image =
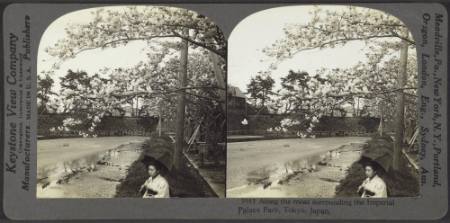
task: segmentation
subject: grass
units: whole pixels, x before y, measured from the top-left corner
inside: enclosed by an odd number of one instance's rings
[[[391,169],[386,172],[381,170],[380,176],[386,183],[388,190],[388,197],[415,197],[419,196],[420,188],[419,175],[410,167],[409,167],[406,159],[403,155],[400,161],[400,171],[395,171]],[[364,171],[362,164],[365,160],[361,159],[360,161],[352,164],[348,171],[347,175],[336,188],[336,197],[358,197],[357,190],[358,187],[366,177]],[[393,143],[391,139],[387,137],[373,137],[363,149],[364,150],[370,149],[385,148],[393,149]]]

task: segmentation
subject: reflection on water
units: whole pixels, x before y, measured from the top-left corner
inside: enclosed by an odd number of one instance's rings
[[[92,172],[97,170],[100,165],[129,165],[130,163],[125,163],[121,164],[120,159],[120,154],[126,152],[131,152],[136,153],[136,157],[140,153],[140,149],[132,149],[134,150],[127,149],[122,146],[117,148],[92,154],[79,158],[71,160],[57,162],[56,164],[51,165],[38,168],[37,173],[38,183],[38,187],[44,188],[48,186],[65,183],[72,177],[81,172]]]
[[[328,152],[315,151],[314,154],[306,154],[302,157],[293,157],[289,160],[284,162],[280,161],[255,170],[249,173],[247,171],[245,175],[247,183],[227,189],[227,197],[237,197],[244,198],[257,197],[255,198],[275,197],[279,198],[284,197],[321,198],[327,198],[335,196],[335,188],[346,175],[349,167],[360,158],[361,152],[362,144],[345,145]]]
[[[304,172],[311,172],[317,170],[317,165],[326,165],[330,160],[335,159],[340,157],[340,152],[337,148],[337,150],[330,151],[320,154],[315,154],[299,159],[289,161],[282,163],[277,163],[257,169],[248,173],[247,176],[247,184],[261,184],[265,187],[269,186],[273,183],[282,183],[280,182],[288,178],[294,174]]]

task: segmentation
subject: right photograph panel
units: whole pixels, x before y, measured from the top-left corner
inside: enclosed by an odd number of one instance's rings
[[[362,7],[329,5],[277,7],[258,12],[241,21],[233,31],[228,41],[227,168],[226,197],[280,197],[303,198],[364,197],[415,197],[420,195],[419,156],[417,142],[418,131],[417,96],[417,67],[416,44],[407,27],[396,17],[381,11]]]

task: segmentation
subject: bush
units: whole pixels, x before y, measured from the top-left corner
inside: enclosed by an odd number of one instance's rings
[[[125,178],[116,188],[116,193],[115,197],[140,197],[143,196],[139,194],[138,191],[141,185],[147,180],[149,176],[146,170],[146,167],[142,161],[140,157],[139,159],[133,162],[128,170],[127,176]]]
[[[175,173],[170,172],[166,165],[171,162],[172,155],[157,158],[161,161],[156,160],[152,157],[148,156],[155,154],[155,150],[163,151],[168,149],[172,152],[174,145],[169,137],[166,134],[160,137],[156,134],[152,134],[150,138],[143,143],[142,148],[142,152],[138,159],[132,163],[124,180],[118,185],[117,185],[115,197],[142,197],[138,192],[141,185],[147,180],[149,176],[147,172],[146,165],[150,162],[155,163],[161,167],[161,175],[166,178],[169,184],[171,197],[209,197],[216,196],[212,190],[191,165],[187,165],[186,159],[182,156],[183,167]]]
[[[409,166],[405,157],[401,155],[400,170],[398,171],[393,171],[392,168],[387,172],[383,171],[378,171],[380,172],[379,176],[384,180],[387,186],[389,197],[415,197],[419,196],[420,188],[419,175]],[[336,188],[336,197],[355,197],[359,196],[356,191],[366,177],[362,163],[364,163],[364,157],[360,160],[352,164],[348,171],[347,176],[342,180]],[[385,147],[393,151],[393,142],[391,138],[386,136],[382,137],[377,136],[371,139],[363,149],[364,150],[374,150]]]

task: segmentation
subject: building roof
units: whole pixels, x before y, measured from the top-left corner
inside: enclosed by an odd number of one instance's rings
[[[230,85],[228,85],[228,89],[227,90],[229,94],[233,97],[246,98],[245,94],[237,87]]]

